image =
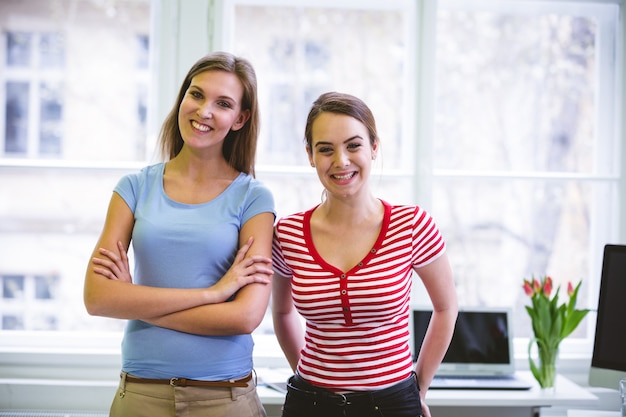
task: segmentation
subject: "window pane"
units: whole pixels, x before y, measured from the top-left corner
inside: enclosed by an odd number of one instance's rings
[[[27,134],[28,130],[29,106],[29,84],[24,82],[8,82],[6,85],[6,114],[5,143],[4,150],[8,153],[23,153],[27,152],[28,138]]]
[[[434,185],[437,218],[445,235],[454,269],[461,303],[465,305],[502,305],[514,307],[517,312],[515,316],[516,322],[520,323],[515,332],[516,336],[528,337],[531,327],[523,307],[528,301],[521,287],[522,279],[543,273],[551,273],[557,285],[562,285],[565,292],[568,281],[577,282],[582,279],[581,294],[588,293],[591,280],[585,274],[589,271],[590,221],[589,215],[593,210],[589,203],[606,187],[591,183],[493,179],[478,181],[471,179],[442,179],[437,180]],[[581,302],[587,304],[581,295]]]
[[[8,67],[27,67],[30,65],[32,52],[31,45],[32,35],[28,33],[16,32],[9,32],[7,35],[7,49],[6,62]]]
[[[2,330],[24,330],[25,328],[23,318],[20,316],[8,314],[4,314],[6,315],[2,315]]]
[[[63,68],[65,65],[65,45],[63,36],[57,33],[43,33],[40,38],[40,45],[39,52],[40,56],[39,63],[42,68]]]
[[[40,130],[39,134],[40,144],[39,152],[44,155],[61,155],[61,150],[63,106],[62,101],[62,86],[58,84],[48,83],[42,83],[40,87]]]
[[[2,298],[7,299],[24,299],[24,281],[25,277],[18,275],[3,275],[2,278]]]
[[[54,275],[49,276],[35,276],[35,298],[41,300],[50,300],[54,299],[57,292],[58,282],[58,276]]]
[[[136,62],[137,64],[137,68],[147,70],[149,67],[149,36],[140,34],[136,36],[136,52],[137,58]]]
[[[506,14],[487,12],[442,10],[438,17],[437,48],[437,65],[438,81],[435,153],[435,167],[441,169],[538,171],[591,173],[594,169],[594,126],[596,86],[596,23],[592,17],[551,14]]]

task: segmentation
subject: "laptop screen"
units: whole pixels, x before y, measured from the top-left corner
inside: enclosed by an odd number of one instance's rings
[[[499,375],[510,374],[514,372],[514,364],[512,352],[512,336],[510,332],[511,310],[502,308],[503,309],[465,309],[459,311],[454,333],[448,350],[437,373],[439,375]],[[414,309],[412,317],[413,323],[413,342],[414,362],[417,358],[431,317],[431,309]]]

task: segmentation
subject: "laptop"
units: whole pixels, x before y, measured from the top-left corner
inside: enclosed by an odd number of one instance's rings
[[[512,310],[508,308],[467,308],[460,309],[451,343],[429,389],[480,389],[503,390],[529,390],[533,385],[532,381],[516,373],[513,353]],[[417,359],[432,313],[430,308],[412,308],[412,323],[413,361]]]

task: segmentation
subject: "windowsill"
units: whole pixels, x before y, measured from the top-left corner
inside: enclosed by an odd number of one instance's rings
[[[32,408],[32,397],[36,396],[38,404],[49,410],[90,410],[105,413],[115,392],[119,378],[121,358],[120,349],[121,333],[72,333],[60,334],[56,332],[16,332],[0,339],[0,402],[7,400],[12,408],[19,409]],[[572,341],[564,346],[558,365],[558,372],[579,385],[587,388],[595,395],[613,399],[615,392],[587,386],[588,373],[591,355],[582,348],[588,344]],[[255,349],[254,362],[256,368],[288,369],[288,365],[273,335],[255,335]],[[527,340],[520,339],[515,341],[516,357],[516,367],[520,370],[528,370],[528,360],[526,356]]]
[[[4,331],[0,343],[0,375],[10,378],[95,379],[117,379],[121,362],[120,345],[122,334],[117,332],[105,333],[11,332]],[[591,358],[591,348],[588,342],[576,340],[563,342],[558,364],[558,371],[581,385],[585,385]],[[255,335],[254,363],[256,367],[286,368],[288,365],[276,340],[273,335]],[[522,370],[528,370],[527,345],[528,339],[516,339],[514,344],[516,368]]]

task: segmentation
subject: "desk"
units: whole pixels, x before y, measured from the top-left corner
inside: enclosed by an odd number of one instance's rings
[[[610,411],[588,410],[568,410],[567,417],[622,417],[621,412],[619,411]]]
[[[533,417],[538,416],[542,407],[557,407],[576,408],[593,407],[598,400],[596,396],[559,374],[556,383],[556,391],[552,393],[542,392],[536,383],[530,390],[519,391],[505,390],[431,390],[427,393],[426,400],[434,417],[460,416],[467,417]],[[284,400],[284,395],[277,391],[262,384],[263,378],[267,381],[285,381],[289,374],[289,370],[270,370],[256,369],[260,380],[258,393],[269,417],[280,416],[280,408]],[[519,372],[523,377],[532,378],[529,372]]]

